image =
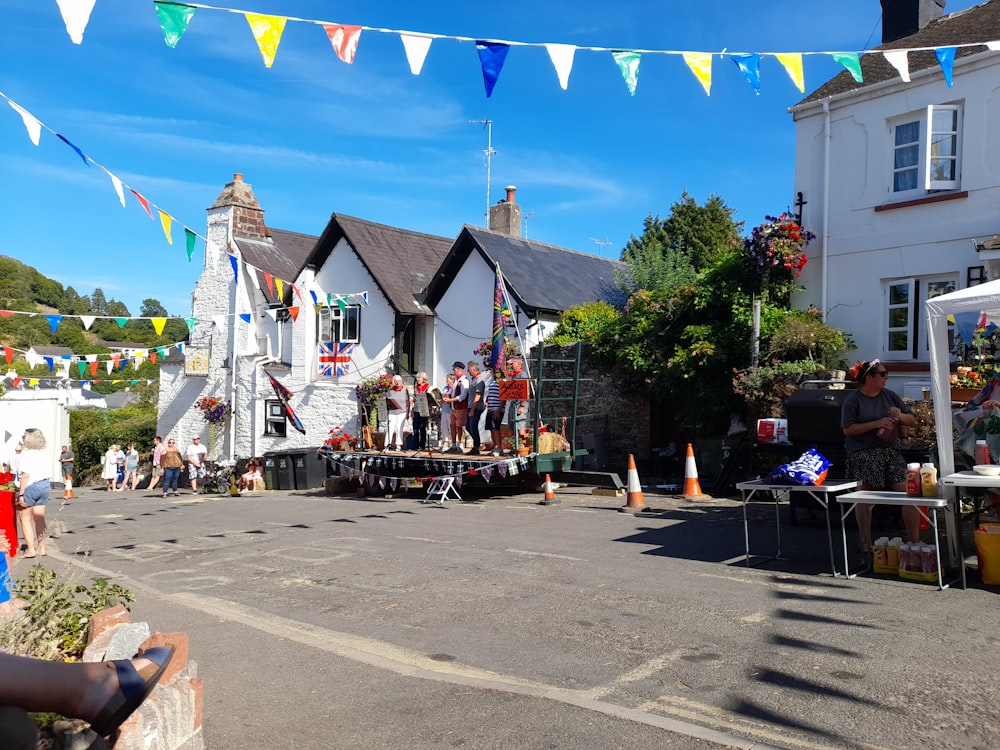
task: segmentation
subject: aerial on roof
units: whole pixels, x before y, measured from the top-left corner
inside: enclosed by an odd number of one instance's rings
[[[965,10],[930,20],[925,27],[916,33],[879,46],[878,50],[929,48],[925,50],[908,53],[909,71],[912,73],[930,68],[941,69],[933,48],[982,43],[982,46],[959,47],[956,53],[956,59],[987,52],[986,44],[1000,40],[1000,0],[989,0],[984,3]],[[866,87],[878,83],[899,79],[900,73],[880,54],[865,54],[860,59],[863,83],[859,83],[845,70],[821,86],[792,108]]]

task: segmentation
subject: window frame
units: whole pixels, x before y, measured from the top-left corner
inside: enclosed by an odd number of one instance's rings
[[[961,167],[964,105],[960,104],[927,105],[924,109],[893,118],[888,121],[890,151],[888,192],[895,197],[908,199],[936,192],[961,190]],[[900,128],[917,124],[917,139],[897,144]],[[916,172],[915,186],[906,188],[897,188],[897,176],[911,170]],[[945,162],[951,163],[951,179],[934,179],[935,165]],[[911,163],[906,159],[897,158],[906,149],[914,149],[917,157],[916,163]],[[939,128],[940,114],[950,113],[951,124],[947,129]],[[950,141],[950,147],[941,152],[940,145]]]
[[[905,362],[929,362],[929,343],[927,337],[927,327],[920,313],[924,302],[935,297],[959,289],[959,272],[949,272],[944,274],[886,279],[882,280],[883,298],[883,332],[880,357],[888,361]],[[906,335],[906,348],[891,348],[893,336],[901,333]],[[893,287],[905,287],[907,299],[900,301],[894,300],[892,293]],[[949,322],[948,328],[949,352],[954,340],[954,326]],[[905,320],[901,322],[897,316],[900,311],[904,311]],[[928,291],[934,291],[929,297]]]
[[[361,331],[361,305],[335,306],[321,306],[317,311],[317,343],[360,343]]]
[[[271,437],[287,437],[287,419],[283,403],[278,399],[264,399],[264,436]]]

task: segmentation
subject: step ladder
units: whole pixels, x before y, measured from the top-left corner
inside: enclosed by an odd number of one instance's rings
[[[455,477],[448,476],[434,479],[428,488],[426,498],[420,502],[427,503],[433,503],[444,504],[446,500],[456,500],[461,502],[463,500],[459,494],[455,486]]]

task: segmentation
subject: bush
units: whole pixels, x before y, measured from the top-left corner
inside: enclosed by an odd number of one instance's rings
[[[732,383],[734,393],[744,398],[749,423],[754,423],[756,419],[773,417],[778,418],[786,418],[785,403],[803,377],[824,370],[823,366],[811,360],[788,362],[774,360],[765,364],[736,371]]]
[[[86,478],[95,473],[100,476],[100,459],[112,443],[124,445],[134,441],[141,455],[146,448],[151,448],[157,425],[157,413],[155,409],[131,407],[119,410],[74,410],[70,412],[70,435],[75,456],[76,472],[74,479],[78,486],[83,485]]]

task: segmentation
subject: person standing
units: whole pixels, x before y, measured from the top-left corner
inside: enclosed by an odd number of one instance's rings
[[[451,424],[452,404],[450,401],[454,387],[455,376],[452,372],[446,375],[446,383],[442,390],[440,425],[440,434],[439,449],[443,451],[450,448],[452,435]]]
[[[206,477],[206,468],[204,464],[207,456],[207,448],[200,441],[200,437],[194,436],[191,443],[186,450],[186,459],[188,463],[188,468],[189,478],[193,494],[198,494],[198,487],[197,485],[198,479]]]
[[[486,384],[486,418],[485,427],[490,432],[491,440],[491,456],[502,456],[501,443],[502,445],[501,427],[504,410],[503,403],[500,399],[499,383],[487,369],[484,373]]]
[[[138,482],[138,453],[135,447],[135,444],[130,442],[125,453],[125,474],[122,483],[122,488],[134,491]]]
[[[117,488],[116,491],[120,492],[124,491],[125,466],[126,460],[126,456],[120,444],[116,444],[115,449],[116,481]]]
[[[429,419],[429,410],[427,414],[421,414],[419,411],[416,396],[413,401],[412,410],[412,424],[416,450],[427,450],[427,430]],[[414,394],[426,394],[430,388],[426,372],[420,372],[415,373]],[[426,399],[422,402],[428,406]]]
[[[523,400],[507,401],[504,422],[517,438],[515,445],[524,443],[528,435],[527,426],[527,401]],[[527,380],[528,376],[523,367],[522,359],[511,359],[509,363],[508,379],[519,380]],[[512,449],[511,454],[517,453]]]
[[[147,490],[152,491],[160,480],[163,473],[162,459],[165,447],[160,436],[154,437],[154,446],[152,452],[152,462],[151,479],[149,484]]]
[[[46,442],[41,430],[30,428],[25,431],[22,441],[24,447],[20,464],[21,479],[17,497],[18,514],[26,548],[24,558],[32,558],[46,555],[45,545],[47,537],[45,515],[45,508],[49,499],[52,459],[52,455],[46,448]]]
[[[163,492],[162,497],[166,498],[169,492],[174,496],[178,496],[178,482],[181,470],[184,464],[184,459],[176,445],[174,439],[169,439],[167,445],[162,454],[161,462],[163,469]]]
[[[72,487],[72,479],[74,471],[74,467],[75,455],[68,445],[63,445],[61,450],[60,459],[61,469],[64,485],[70,491]]]
[[[388,415],[388,427],[383,450],[387,450],[391,447],[398,451],[403,451],[403,436],[406,419],[410,412],[410,398],[407,390],[400,375],[394,375],[392,379],[392,386],[386,394]]]
[[[486,384],[478,362],[471,360],[468,364],[468,370],[470,381],[467,403],[468,411],[466,422],[466,429],[472,437],[473,444],[470,454],[478,454],[481,449],[480,421],[485,409]]]
[[[106,484],[106,491],[111,492],[115,491],[117,487],[117,470],[116,455],[117,445],[111,444],[102,459],[102,469],[101,478],[105,480]]]
[[[860,385],[845,398],[842,407],[841,425],[845,439],[847,476],[858,482],[858,490],[884,490],[906,492],[906,462],[898,448],[899,426],[915,426],[916,419],[898,394],[886,388],[888,371],[878,358],[867,362],[858,362],[851,369],[848,375]],[[857,504],[856,515],[862,551],[866,553],[871,549],[872,504]],[[919,510],[914,506],[902,506],[902,512],[904,525],[910,542],[919,542]]]
[[[465,427],[468,406],[467,402],[469,382],[465,375],[465,365],[459,361],[455,361],[452,366],[454,380],[452,395],[448,401],[451,405],[452,410],[451,417],[451,444],[450,453],[463,453],[462,446],[464,442],[463,431]]]

